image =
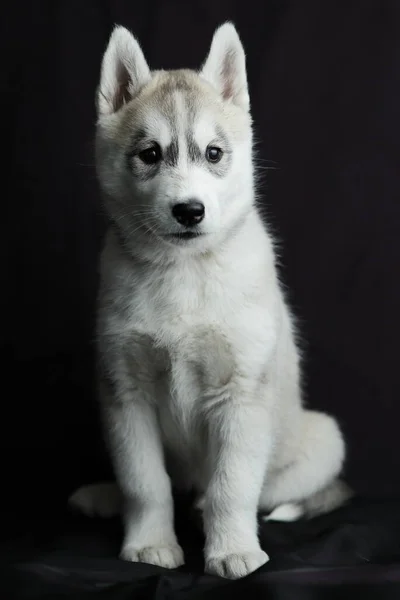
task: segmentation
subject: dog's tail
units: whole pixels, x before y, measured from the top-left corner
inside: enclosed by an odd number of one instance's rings
[[[355,496],[350,487],[342,479],[335,479],[325,487],[308,498],[300,502],[290,502],[278,506],[269,514],[261,517],[263,521],[280,521],[289,522],[297,520],[301,518],[310,519],[335,510],[349,502]]]
[[[353,498],[354,494],[350,487],[342,480],[338,478],[334,480],[327,486],[307,499],[303,503],[305,512],[309,518],[324,514],[335,510],[345,504]]]
[[[121,511],[121,494],[115,482],[101,482],[80,487],[68,498],[68,504],[72,509],[91,517],[111,518],[119,515]]]

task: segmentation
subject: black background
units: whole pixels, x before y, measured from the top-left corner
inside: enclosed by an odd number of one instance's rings
[[[60,508],[74,487],[110,474],[103,452],[95,408],[93,368],[94,309],[98,279],[97,262],[104,230],[93,160],[93,139],[95,122],[94,93],[98,80],[101,57],[114,22],[127,26],[137,35],[152,68],[199,67],[207,52],[215,26],[228,19],[234,20],[247,51],[249,80],[261,178],[259,193],[271,226],[280,241],[281,273],[304,338],[305,388],[308,405],[331,412],[338,416],[348,442],[347,478],[372,511],[374,524],[385,509],[370,508],[390,502],[386,514],[397,514],[393,504],[400,495],[400,384],[398,364],[400,337],[400,5],[397,0],[262,0],[154,0],[150,2],[111,0],[51,0],[4,2],[0,10],[2,151],[1,156],[0,336],[2,373],[1,416],[2,493],[8,525],[21,509],[27,522],[39,510]],[[35,527],[24,522],[25,535]]]

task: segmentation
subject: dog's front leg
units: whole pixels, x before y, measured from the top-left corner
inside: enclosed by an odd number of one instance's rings
[[[257,522],[257,508],[270,450],[269,422],[267,413],[264,407],[250,401],[229,398],[211,411],[208,423],[210,472],[210,481],[204,497],[204,525],[206,537],[205,556],[206,572],[233,579],[241,578],[254,571],[269,560],[268,555],[259,546]]]
[[[123,498],[124,539],[120,556],[126,560],[153,564],[168,568],[176,568],[184,563],[183,553],[176,539],[173,522],[173,501],[170,480],[164,466],[163,450],[156,413],[153,405],[139,389],[134,388],[128,392],[103,400],[103,413],[116,476]]]

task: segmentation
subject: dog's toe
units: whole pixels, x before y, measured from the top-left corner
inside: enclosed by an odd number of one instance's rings
[[[207,573],[230,579],[239,579],[244,577],[255,571],[270,560],[267,554],[261,550],[254,552],[250,552],[238,554],[231,554],[221,557],[208,559],[206,562],[206,571]]]

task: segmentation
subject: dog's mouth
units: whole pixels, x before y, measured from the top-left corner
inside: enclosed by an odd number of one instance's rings
[[[168,234],[165,237],[168,239],[176,241],[185,241],[194,239],[199,237],[203,235],[201,232],[195,231],[185,231],[181,232]]]

